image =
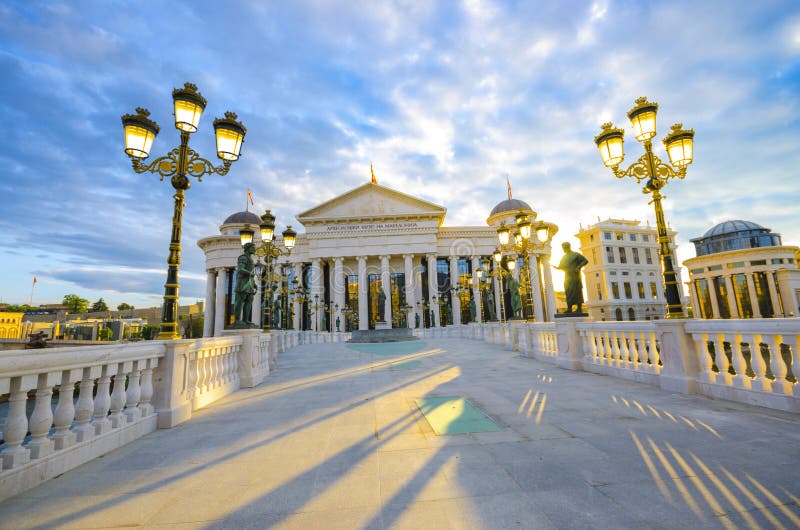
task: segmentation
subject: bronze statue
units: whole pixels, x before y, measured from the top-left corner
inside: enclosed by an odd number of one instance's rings
[[[469,308],[470,322],[475,322],[476,320],[476,306],[475,299],[471,297],[470,300],[469,304]]]
[[[421,314],[417,313],[415,315],[415,322],[416,328],[420,328],[420,315]]]
[[[496,320],[496,314],[494,302],[493,298],[487,289],[483,294],[483,305],[485,312],[487,321],[492,321]]]
[[[338,315],[336,318],[336,331],[339,332],[340,330],[340,322],[341,324],[340,318]]]
[[[272,311],[272,327],[275,329],[279,329],[281,324],[281,301],[280,297],[276,297],[274,301]]]
[[[252,307],[254,295],[256,291],[253,256],[255,252],[255,246],[251,243],[247,243],[244,247],[244,253],[240,255],[237,261],[234,310],[235,326],[243,327],[252,326]]]
[[[519,291],[519,283],[512,277],[508,282],[508,288],[513,318],[520,318],[521,316],[522,303]]]
[[[29,334],[29,342],[25,345],[25,349],[39,349],[47,347],[47,341],[50,340],[45,331],[39,331],[35,333]]]
[[[378,315],[378,321],[385,322],[385,309],[386,295],[382,287],[379,289],[378,300],[378,305],[377,309]]]
[[[567,307],[567,313],[572,314],[581,314],[581,307],[583,303],[582,281],[580,274],[582,268],[589,263],[587,258],[577,252],[572,251],[570,243],[566,242],[562,244],[562,248],[565,254],[556,268],[563,271],[565,275],[564,285]],[[572,309],[573,306],[577,306],[574,312]]]

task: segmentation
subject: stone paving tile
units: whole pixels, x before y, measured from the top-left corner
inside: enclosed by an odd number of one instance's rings
[[[0,505],[0,528],[50,527],[82,528],[136,525],[155,528],[478,528],[687,528],[800,527],[800,423],[796,416],[702,397],[667,393],[655,387],[593,374],[563,370],[484,343],[462,340],[432,340],[392,352],[360,353],[340,344],[304,345],[280,355],[278,369],[259,388],[243,390],[201,410],[187,424],[154,433]],[[414,403],[417,398],[460,395],[502,426],[501,431],[437,437]],[[414,361],[413,369],[386,369],[393,364]]]

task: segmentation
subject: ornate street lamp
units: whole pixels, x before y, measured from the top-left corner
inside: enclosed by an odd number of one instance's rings
[[[165,284],[165,290],[160,332],[157,338],[161,340],[179,339],[177,318],[178,310],[178,269],[180,261],[182,220],[185,191],[190,187],[189,175],[201,181],[204,175],[215,173],[221,175],[227,174],[233,161],[238,159],[246,130],[234,113],[226,112],[225,117],[214,121],[218,157],[224,161],[222,167],[216,167],[188,146],[190,134],[196,131],[201,116],[206,106],[206,100],[192,83],[185,83],[184,87],[173,89],[174,115],[174,125],[180,132],[180,145],[164,156],[159,157],[148,164],[144,162],[160,129],[156,123],[149,118],[150,112],[143,108],[136,108],[136,114],[122,115],[125,141],[125,152],[131,157],[133,169],[137,173],[151,172],[159,174],[162,181],[169,176],[175,191],[171,239],[169,247],[167,280]]]
[[[668,234],[661,201],[663,197],[661,190],[671,178],[685,179],[687,167],[693,160],[693,146],[694,130],[683,130],[682,124],[676,124],[671,127],[671,131],[663,140],[672,166],[663,163],[652,151],[652,139],[656,134],[657,103],[647,101],[644,96],[635,100],[635,106],[627,113],[637,140],[644,144],[645,154],[623,171],[618,167],[624,159],[623,139],[624,131],[609,123],[603,124],[601,133],[594,138],[605,166],[611,169],[616,178],[628,177],[636,179],[637,183],[646,182],[643,188],[643,193],[652,195],[655,212],[667,304],[667,318],[685,318],[678,288]]]
[[[259,225],[260,239],[257,243],[255,255],[262,259],[257,268],[257,276],[261,278],[266,287],[262,291],[262,328],[267,330],[273,327],[272,316],[272,295],[274,282],[280,281],[280,296],[289,293],[289,287],[283,288],[283,273],[277,280],[275,272],[277,261],[281,256],[289,256],[295,244],[297,233],[289,226],[282,232],[283,242],[283,249],[277,244],[274,233],[276,217],[272,214],[270,210],[266,210],[264,214],[260,217],[261,221]],[[238,232],[242,246],[253,241],[254,231],[248,223]],[[285,313],[288,309],[288,304],[281,303],[281,310]]]

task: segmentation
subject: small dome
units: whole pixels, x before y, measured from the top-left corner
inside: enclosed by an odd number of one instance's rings
[[[702,237],[704,238],[743,231],[756,230],[769,230],[764,228],[764,227],[753,222],[741,220],[728,220],[730,221],[725,221],[716,225],[707,231]]]
[[[223,225],[232,224],[245,224],[258,225],[261,223],[261,219],[254,213],[246,211],[242,211],[233,214],[228,217],[223,223]]]
[[[489,217],[505,212],[516,212],[520,210],[533,211],[529,204],[524,201],[516,199],[506,199],[496,205],[492,210]]]

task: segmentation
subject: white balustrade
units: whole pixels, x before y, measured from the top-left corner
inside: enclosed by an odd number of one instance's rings
[[[662,368],[660,358],[656,324],[652,321],[626,321],[624,322],[581,322],[576,325],[583,351],[583,369],[595,372],[658,385],[657,377]]]
[[[555,323],[550,322],[542,323],[536,323],[529,324],[531,340],[531,354],[533,357],[545,360],[551,360],[558,357],[558,347],[556,327]]]

